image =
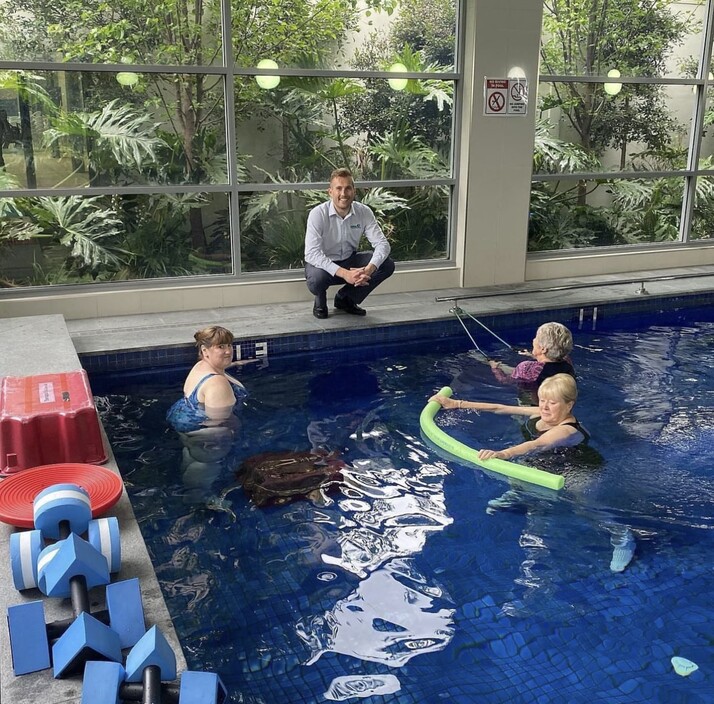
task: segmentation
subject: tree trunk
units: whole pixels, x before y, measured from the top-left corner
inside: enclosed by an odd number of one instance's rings
[[[20,129],[21,139],[25,161],[25,168],[27,184],[27,188],[37,188],[36,172],[34,158],[34,151],[32,141],[32,129],[29,103],[23,95],[24,91],[21,89],[18,93],[18,101],[20,121]]]

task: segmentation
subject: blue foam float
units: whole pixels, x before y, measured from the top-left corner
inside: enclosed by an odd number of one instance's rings
[[[161,673],[161,681],[170,681],[176,679],[177,674],[175,654],[162,633],[156,626],[152,626],[136,644],[128,654],[125,667],[126,673],[126,681],[131,682],[141,682],[144,670],[151,666],[157,667]]]
[[[125,678],[125,670],[119,662],[97,661],[90,661],[85,664],[81,704],[117,704],[121,685]]]
[[[13,532],[10,537],[10,545],[11,567],[14,586],[18,591],[37,587],[37,564],[39,556],[44,546],[40,530]]]
[[[186,671],[181,676],[179,700],[182,704],[215,704],[226,700],[227,696],[227,690],[219,676],[215,673],[195,671]]]
[[[113,574],[118,572],[121,567],[121,547],[120,534],[118,520],[116,517],[107,517],[89,521],[87,532],[87,540],[93,546],[104,556],[107,561],[109,572]]]
[[[87,589],[108,584],[110,580],[107,563],[103,555],[86,541],[73,533],[69,537],[46,548],[40,553],[37,570],[38,576],[38,585],[41,591],[48,596],[66,598],[71,595],[71,579],[76,576],[84,576]]]
[[[140,641],[145,632],[145,625],[142,600],[139,581],[136,577],[107,585],[105,595],[110,624],[113,630],[118,634],[122,648],[132,647]]]

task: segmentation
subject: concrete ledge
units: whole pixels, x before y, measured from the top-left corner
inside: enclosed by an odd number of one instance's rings
[[[13,674],[8,629],[5,617],[8,606],[39,599],[43,601],[46,623],[72,617],[72,608],[69,599],[52,599],[44,596],[36,589],[18,592],[14,589],[10,567],[9,540],[14,528],[0,523],[0,604],[3,616],[0,629],[0,701],[4,704],[28,704],[40,701],[45,704],[80,703],[82,684],[80,679],[54,680],[50,670],[18,677]],[[70,372],[82,369],[62,315],[50,315],[27,318],[0,319],[0,337],[4,340],[0,376],[32,376],[36,374]],[[186,669],[185,660],[148,553],[125,489],[119,501],[107,515],[116,516],[119,522],[122,550],[122,569],[113,581],[137,577],[140,581],[146,626],[158,625],[176,653],[179,671]],[[104,608],[104,589],[99,587],[90,592],[92,610]],[[103,436],[110,460],[102,466],[119,473],[105,435]]]

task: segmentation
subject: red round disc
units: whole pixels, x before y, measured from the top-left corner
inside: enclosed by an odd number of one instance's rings
[[[93,517],[103,514],[119,500],[123,489],[123,482],[120,476],[112,471],[98,465],[74,463],[58,463],[29,468],[8,477],[0,483],[0,521],[22,528],[34,528],[33,502],[36,495],[44,489],[55,484],[72,483],[79,485],[88,492]]]

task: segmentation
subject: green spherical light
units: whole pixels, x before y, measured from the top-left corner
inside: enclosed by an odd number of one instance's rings
[[[121,85],[130,87],[136,85],[139,80],[139,75],[135,73],[131,72],[120,72],[116,74],[116,78],[117,82]]]
[[[393,90],[400,91],[405,89],[408,83],[408,78],[395,78],[393,79],[388,79],[388,84]],[[408,71],[407,67],[401,63],[395,63],[388,68],[392,72],[399,72],[399,73]]]
[[[260,75],[255,78],[256,82],[260,88],[267,90],[276,88],[280,82],[280,76]],[[263,59],[257,64],[257,68],[262,69],[278,69],[278,64],[274,61],[270,59]]]
[[[621,91],[622,87],[622,82],[605,82],[604,85],[604,90],[608,95],[615,96]],[[621,75],[619,70],[615,69],[611,69],[607,75],[610,78],[617,78]]]

